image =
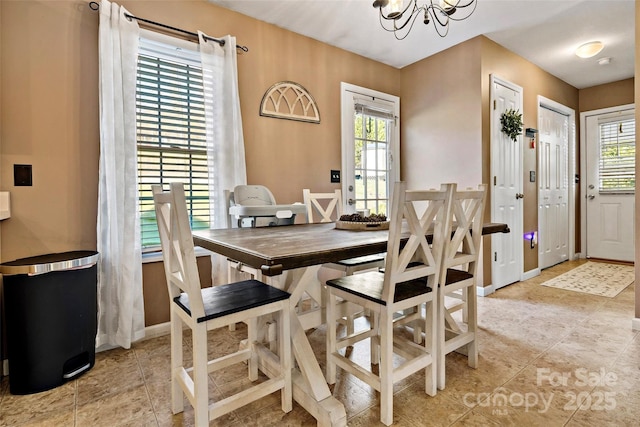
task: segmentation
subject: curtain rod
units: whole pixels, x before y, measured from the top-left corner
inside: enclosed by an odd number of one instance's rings
[[[188,35],[197,39],[199,37],[197,33],[170,26],[165,24],[160,23],[135,16],[127,13],[125,13],[125,17],[129,19],[133,19],[147,24],[156,26],[176,32],[182,33]],[[202,37],[206,40],[217,42],[221,46],[225,46],[225,40],[219,39],[205,35]],[[95,11],[99,10],[100,4],[94,0],[89,3],[89,8]],[[249,50],[246,46],[236,45],[236,48],[246,52]]]

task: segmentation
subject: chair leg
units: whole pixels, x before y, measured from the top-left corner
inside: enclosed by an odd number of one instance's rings
[[[438,363],[437,347],[437,318],[436,301],[432,301],[425,304],[425,343],[424,341],[425,350],[431,354],[432,360],[430,365],[425,368],[425,392],[431,396],[435,396],[437,392],[436,375]]]
[[[192,330],[193,348],[193,378],[194,388],[193,386],[195,404],[194,408],[195,418],[195,423],[196,427],[209,426],[208,389],[208,376],[207,365],[208,361],[207,340],[207,332],[205,323],[196,325]]]
[[[176,377],[181,369],[183,369],[183,338],[182,321],[172,309],[170,314],[171,336],[171,406],[173,415],[184,411],[184,400],[183,391]]]
[[[325,310],[327,330],[326,335],[326,379],[329,384],[335,384],[336,380],[336,365],[333,359],[333,355],[336,351],[337,346],[336,327],[336,306],[337,300],[336,296],[332,294],[328,286],[326,289],[326,306]]]
[[[251,382],[258,380],[258,360],[256,348],[257,334],[257,318],[253,317],[255,318],[247,319],[247,344],[251,350],[251,356],[248,361],[248,377]]]
[[[278,317],[278,330],[279,354],[284,382],[284,386],[281,392],[281,401],[282,409],[286,414],[292,410],[292,364],[290,330],[290,317],[292,309],[289,304],[289,301],[285,301]]]
[[[437,313],[437,328],[436,361],[437,365],[436,369],[437,381],[437,388],[440,390],[444,390],[445,386],[445,360],[446,356],[445,347],[445,319],[444,292],[440,289],[438,289],[436,315]]]
[[[380,415],[381,422],[387,426],[393,424],[393,314],[383,310],[380,314],[380,323],[379,327],[380,335],[380,363],[379,367],[380,387],[380,400],[381,404]]]
[[[473,340],[467,345],[468,357],[468,365],[473,368],[477,368],[478,364],[477,328],[477,298],[475,285],[466,288],[466,295],[468,311],[467,324],[468,330],[467,328],[468,333],[472,334]]]
[[[378,331],[378,334],[374,336],[370,339],[370,344],[371,364],[376,365],[380,363],[380,339],[379,334],[380,314],[374,311],[370,315],[370,326],[372,330]]]

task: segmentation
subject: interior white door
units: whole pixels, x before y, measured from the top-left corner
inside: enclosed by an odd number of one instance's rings
[[[342,187],[344,212],[351,213],[357,210],[367,210],[372,213],[389,215],[389,203],[394,182],[399,180],[399,98],[394,96],[344,83],[342,83],[342,153],[343,183]]]
[[[586,257],[597,258],[625,261],[634,261],[634,253],[635,157],[635,118],[633,109],[606,114],[587,116],[585,124],[587,176],[586,187]]]
[[[493,234],[491,238],[492,244],[492,284],[495,289],[520,280],[522,272],[523,242],[522,223],[523,219],[522,186],[522,135],[518,136],[515,142],[501,131],[500,117],[503,112],[510,109],[522,112],[522,88],[518,86],[492,76],[491,85],[491,138],[492,204],[491,209],[493,222],[507,223],[512,231],[507,234]]]
[[[538,178],[539,190],[538,194],[539,236],[538,242],[539,254],[539,265],[541,269],[555,265],[568,259],[569,219],[569,211],[568,207],[569,199],[568,154],[569,136],[569,117],[563,114],[541,106],[539,111]]]

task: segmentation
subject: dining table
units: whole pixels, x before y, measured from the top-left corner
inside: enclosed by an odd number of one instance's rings
[[[292,377],[294,399],[312,415],[321,426],[345,426],[347,421],[344,405],[332,395],[305,331],[320,326],[324,321],[321,288],[318,278],[318,272],[322,264],[338,262],[345,259],[376,254],[385,253],[387,248],[388,230],[377,229],[362,231],[337,229],[335,223],[299,224],[272,227],[193,230],[194,244],[229,259],[257,270],[260,275],[259,279],[271,285],[285,290],[291,294],[291,331],[292,349],[296,364]],[[264,351],[260,358],[260,369],[268,376],[275,375],[273,357]],[[510,232],[508,225],[500,223],[486,223],[483,227],[483,235]],[[307,309],[300,309],[303,298],[314,300],[312,304],[306,304]]]

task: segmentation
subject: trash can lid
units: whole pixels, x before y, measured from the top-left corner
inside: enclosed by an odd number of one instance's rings
[[[97,263],[99,256],[97,251],[70,251],[69,252],[55,253],[42,255],[20,259],[0,264],[0,273],[5,275],[22,274],[41,274],[54,271],[58,271],[89,267]]]

